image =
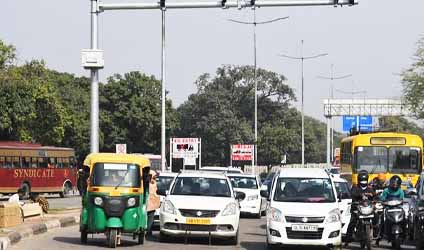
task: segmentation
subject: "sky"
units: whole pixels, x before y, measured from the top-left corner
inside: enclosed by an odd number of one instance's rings
[[[353,98],[349,91],[366,91],[366,94],[355,94],[359,98],[399,98],[403,92],[399,74],[412,64],[417,40],[424,35],[424,0],[397,1],[393,0],[359,0],[359,5],[352,7],[315,6],[311,7],[264,7],[256,10],[258,22],[289,15],[288,19],[270,24],[257,26],[257,63],[259,67],[280,73],[288,77],[288,83],[295,91],[300,101],[301,62],[280,57],[277,54],[300,56],[300,41],[304,40],[304,57],[328,52],[328,56],[306,61],[304,66],[305,80],[305,113],[323,121],[323,99],[328,98],[332,84],[335,98]],[[194,81],[203,73],[214,74],[218,67],[225,64],[240,65],[253,64],[253,26],[233,23],[227,20],[252,21],[253,11],[248,8],[243,10],[231,9],[167,9],[166,14],[166,87],[175,107],[183,103],[189,95],[196,92]],[[41,0],[37,1],[19,0],[2,0],[0,10],[0,39],[17,47],[20,64],[32,59],[44,59],[49,68],[82,76],[89,76],[89,72],[81,67],[81,50],[90,47],[90,0]],[[99,36],[100,48],[104,50],[105,68],[100,71],[100,79],[104,82],[110,76],[116,73],[122,74],[131,71],[140,71],[160,77],[161,63],[161,12],[157,10],[104,11],[99,18]],[[330,67],[334,64],[334,76],[353,74],[350,78],[332,81],[320,79],[316,76],[330,76]],[[335,119],[336,128],[341,128],[341,120]],[[107,3],[123,2],[119,0],[103,0]],[[133,0],[126,0],[125,2],[138,2]]]

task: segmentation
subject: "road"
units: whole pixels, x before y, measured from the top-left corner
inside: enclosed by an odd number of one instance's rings
[[[55,194],[56,195],[42,195],[45,196],[48,200],[50,209],[57,210],[69,209],[80,208],[81,206],[81,197],[78,195],[71,195],[65,198],[60,198],[59,195]],[[0,196],[0,201],[7,201],[9,197],[10,196]],[[28,200],[24,201],[28,203]]]
[[[191,239],[186,245],[183,239],[178,239],[169,243],[161,243],[157,242],[157,233],[155,233],[153,238],[146,240],[145,245],[141,247],[136,244],[131,238],[125,236],[119,249],[138,249],[155,250],[159,249],[168,250],[172,250],[176,249],[183,250],[210,249],[218,250],[223,249],[266,250],[265,237],[265,219],[241,218],[240,246],[232,246],[226,245],[226,242],[221,240],[214,240],[211,246],[208,245],[208,241],[200,239],[198,240]],[[16,245],[10,248],[10,250],[20,250],[24,249],[39,250],[51,249],[72,250],[82,249],[87,250],[107,249],[104,235],[95,235],[94,239],[88,238],[88,245],[82,245],[80,242],[78,226],[65,228],[57,229],[48,233],[30,238],[25,239]],[[315,249],[321,248],[301,247],[291,248],[294,250]],[[352,244],[347,248],[342,249],[360,249],[357,244]],[[390,249],[384,241],[381,248],[372,248],[375,249]],[[404,245],[402,249],[416,249],[412,246]]]

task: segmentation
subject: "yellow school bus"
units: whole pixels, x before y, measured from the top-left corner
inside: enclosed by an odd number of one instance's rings
[[[392,132],[373,132],[375,133],[356,134],[342,139],[341,144],[341,175],[353,184],[357,184],[357,173],[361,170],[366,170],[370,173],[369,181],[373,180],[380,173],[386,174],[387,181],[392,175],[397,175],[401,177],[402,181],[410,181],[414,186],[417,181],[419,176],[422,171],[423,162],[422,158],[423,146],[423,142],[420,136],[411,134]]]

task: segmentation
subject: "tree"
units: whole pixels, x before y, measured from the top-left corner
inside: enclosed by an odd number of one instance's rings
[[[424,101],[423,103],[424,95],[424,36],[420,40],[419,38],[417,49],[414,58],[415,62],[413,63],[411,67],[402,73],[402,82],[403,86],[404,98],[409,105],[411,110],[415,115],[416,117],[421,119],[424,118]]]
[[[16,49],[13,45],[9,45],[5,44],[1,39],[0,42],[0,71],[4,70],[12,64],[13,64],[16,59]]]
[[[161,128],[161,83],[152,76],[148,76],[139,72],[130,72],[123,75],[116,74],[108,79],[108,83],[100,87],[100,124],[102,136],[101,149],[104,151],[115,151],[115,144],[122,143],[127,143],[127,152],[150,153],[160,153]],[[168,99],[166,103],[167,117],[167,134],[169,135],[177,126],[177,117],[170,101]]]

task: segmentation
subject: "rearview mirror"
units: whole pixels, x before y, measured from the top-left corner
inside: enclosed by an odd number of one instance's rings
[[[243,200],[244,198],[245,200],[245,195],[246,197],[245,193],[236,191],[235,194],[235,199],[239,201]]]

